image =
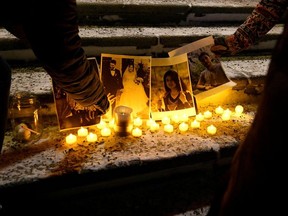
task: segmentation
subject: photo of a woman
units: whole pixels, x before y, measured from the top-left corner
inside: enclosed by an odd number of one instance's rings
[[[184,54],[173,57],[165,58],[152,58],[151,83],[151,115],[152,119],[157,120],[161,120],[165,117],[172,117],[176,115],[181,116],[196,116],[196,105],[195,105],[189,68],[187,55]]]
[[[134,110],[132,111],[133,117],[137,117],[148,118],[149,106],[149,99],[146,94],[144,89],[143,82],[144,81],[142,77],[137,76],[137,72],[135,69],[135,67],[133,59],[131,59],[128,64],[123,74],[122,80],[123,86],[122,92],[120,98],[119,105],[122,105],[130,107]]]
[[[169,69],[164,75],[163,79],[164,83],[165,93],[162,99],[158,101],[158,110],[161,111],[170,111],[183,109],[192,107],[193,106],[192,95],[187,89],[187,87],[185,83],[184,83],[182,79],[175,70]]]

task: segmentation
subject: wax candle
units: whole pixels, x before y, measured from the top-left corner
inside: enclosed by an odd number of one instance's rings
[[[191,121],[191,126],[193,129],[200,128],[200,122],[196,120],[195,119],[192,123]]]
[[[167,116],[166,116],[162,118],[162,123],[166,125],[166,124],[170,124],[170,120],[171,121],[169,117]]]
[[[105,127],[101,129],[101,135],[107,137],[111,135],[111,129],[107,127]]]
[[[235,112],[236,116],[240,116],[243,112],[244,109],[243,106],[239,105],[238,104],[235,108]]]
[[[221,117],[223,121],[225,121],[229,120],[231,115],[229,111],[224,111]]]
[[[156,121],[152,119],[148,119],[146,122],[146,126],[148,127],[152,126],[150,125]]]
[[[88,134],[88,129],[86,128],[81,127],[77,132],[78,136],[81,137],[86,137]]]
[[[139,128],[137,127],[132,130],[132,134],[134,137],[138,137],[142,136],[142,130]]]
[[[189,127],[187,123],[183,122],[179,125],[179,130],[182,132],[186,132],[187,131]]]
[[[208,134],[214,135],[217,131],[217,128],[213,125],[211,125],[207,127],[207,130]]]
[[[97,135],[98,134],[95,134],[91,132],[87,135],[87,137],[86,138],[88,142],[96,142],[98,138]]]
[[[180,121],[183,122],[187,122],[188,120],[189,119],[187,114],[185,112],[184,114],[180,116]]]
[[[110,128],[114,128],[115,120],[114,118],[109,121],[109,126]]]
[[[155,122],[152,122],[150,126],[150,130],[151,132],[155,132],[155,131],[159,130],[160,127],[158,123],[154,121]]]
[[[196,115],[196,120],[199,121],[199,122],[204,120],[204,117],[202,113],[200,113]]]
[[[212,116],[212,112],[208,111],[205,111],[204,114],[204,118],[211,118]]]
[[[222,114],[224,110],[221,106],[219,106],[215,109],[215,113],[218,114]]]
[[[175,123],[179,123],[180,120],[179,115],[176,114],[172,116],[172,121]]]
[[[76,143],[77,141],[77,136],[72,134],[69,134],[68,137],[67,135],[65,139],[67,144],[71,145]]]
[[[168,133],[172,133],[174,129],[173,127],[174,126],[170,124],[166,124],[164,127],[164,131]]]
[[[129,107],[125,106],[119,106],[115,108],[115,121],[114,130],[117,135],[121,136],[125,136],[129,134],[132,130],[133,127],[132,114],[133,109]]]
[[[136,117],[138,118],[134,119],[133,124],[138,127],[142,125],[142,119],[140,117]]]
[[[96,125],[98,129],[102,129],[106,127],[106,122],[102,120]]]

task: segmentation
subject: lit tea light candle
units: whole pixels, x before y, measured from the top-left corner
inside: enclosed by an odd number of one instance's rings
[[[219,106],[215,109],[215,113],[221,115],[219,114],[223,114],[224,110],[221,106]]]
[[[243,106],[239,105],[238,104],[235,108],[235,114],[238,116],[240,116],[243,112],[244,109]]]
[[[222,120],[225,121],[230,120],[230,117],[231,115],[229,111],[224,111],[221,117]]]
[[[184,114],[180,116],[180,121],[183,122],[187,122],[189,120],[188,115],[184,113]]]
[[[114,128],[115,120],[114,118],[109,121],[109,126],[110,128]]]
[[[186,132],[189,128],[188,124],[184,122],[182,122],[179,126],[179,130],[182,132]]]
[[[134,137],[138,137],[142,136],[142,130],[139,128],[137,127],[132,130],[132,134]]]
[[[196,115],[196,120],[199,121],[199,122],[204,120],[204,115],[201,113],[200,113]]]
[[[170,124],[166,124],[164,127],[164,131],[168,133],[172,133],[174,129],[173,127],[174,126]]]
[[[68,137],[67,135],[65,139],[67,144],[71,145],[77,143],[77,136],[72,134],[69,134]]]
[[[208,134],[214,135],[215,133],[216,135],[217,129],[214,125],[211,125],[207,127],[207,130]]]
[[[154,121],[155,122],[152,122],[150,126],[150,130],[151,132],[155,132],[155,131],[159,130],[160,127],[158,123]]]
[[[212,116],[212,112],[208,111],[205,111],[204,114],[204,118],[211,118]]]
[[[102,129],[106,127],[106,122],[102,120],[96,125],[98,129]]]
[[[176,114],[172,116],[172,121],[177,124],[178,122],[179,124],[180,119],[178,115]]]
[[[231,116],[232,111],[230,109],[226,109],[222,112],[224,113],[225,112],[230,114]]]
[[[191,121],[191,126],[193,129],[200,128],[200,122],[196,120],[195,119],[192,123]]]
[[[148,119],[146,122],[146,126],[149,127],[156,121],[152,119]]]
[[[111,129],[107,127],[105,127],[101,129],[101,135],[107,137],[111,135]]]
[[[170,124],[170,120],[171,121],[169,117],[167,116],[166,116],[162,118],[162,123],[166,125],[166,124]]]
[[[96,142],[98,138],[97,135],[91,132],[87,135],[87,137],[86,138],[88,142]]]
[[[86,137],[88,134],[88,129],[86,128],[81,127],[77,132],[78,136],[81,137]]]
[[[133,124],[138,127],[142,125],[142,119],[140,117],[136,117],[138,118],[134,119]]]

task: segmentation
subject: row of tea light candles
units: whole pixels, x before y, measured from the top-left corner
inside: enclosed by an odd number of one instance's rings
[[[185,115],[180,117],[177,115],[171,116],[171,118],[167,116],[163,117],[162,121],[161,121],[164,125],[164,131],[171,134],[174,130],[174,126],[171,123],[171,119],[175,123],[181,122],[179,125],[179,129],[182,133],[188,131],[189,127],[187,122],[189,118]],[[85,138],[89,142],[95,142],[99,139],[96,133],[90,132],[88,133],[88,128],[81,127],[77,132],[78,137]],[[200,128],[200,122],[207,118],[207,119],[212,117],[212,112],[206,111],[207,112],[197,114],[194,121],[192,121],[190,125],[192,129]],[[133,124],[135,127],[131,132],[132,136],[137,137],[142,136],[142,130],[138,127],[142,126],[143,120],[138,117],[133,120]],[[215,114],[221,115],[221,120],[226,121],[231,118],[232,111],[228,109],[224,110],[220,105],[215,110]],[[110,128],[106,126],[108,124],[102,120],[97,126],[100,130],[101,136],[108,137],[113,133]],[[151,133],[157,131],[160,127],[158,123],[154,119],[150,119],[145,123],[150,129]],[[69,134],[65,139],[67,144],[72,144],[77,143],[77,135]],[[217,132],[217,128],[213,125],[207,126],[207,133],[213,135]],[[237,105],[235,108],[235,116],[240,116],[243,112],[243,106]],[[109,122],[109,126],[112,127],[114,123],[113,120]]]

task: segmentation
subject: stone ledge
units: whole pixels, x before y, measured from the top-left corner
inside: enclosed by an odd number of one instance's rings
[[[83,40],[83,46],[87,49],[88,53],[94,54],[94,56],[98,56],[102,53],[116,53],[142,55],[163,55],[171,50],[200,39],[206,37],[213,35],[231,35],[236,29],[236,27],[186,27],[115,27],[97,27],[85,26],[80,28],[80,35]],[[25,49],[29,49],[28,46],[3,29],[0,29],[0,54],[8,58],[17,58],[18,55],[21,55],[21,50],[25,52]],[[261,56],[261,50],[271,50],[274,46],[277,39],[283,29],[283,25],[277,25],[266,35],[263,38],[260,42],[250,49],[251,52],[255,51]],[[22,54],[23,59],[27,54],[26,58],[33,58],[34,54],[27,52]]]
[[[73,210],[72,215],[87,209],[91,210],[97,207],[98,211],[109,212],[109,201],[114,198],[104,199],[106,192],[110,195],[125,190],[121,193],[134,195],[121,198],[127,202],[123,207],[114,204],[116,209],[130,212],[123,215],[134,215],[137,209],[127,207],[133,203],[141,209],[150,208],[144,211],[149,213],[142,215],[152,215],[156,210],[160,213],[178,211],[183,212],[188,209],[194,209],[209,205],[217,184],[217,174],[221,170],[226,170],[237,147],[243,140],[248,129],[254,117],[255,107],[244,103],[245,113],[240,117],[234,117],[228,122],[223,122],[216,116],[201,123],[201,130],[191,130],[184,135],[176,130],[171,134],[167,134],[162,131],[154,133],[145,130],[143,136],[139,138],[129,137],[120,137],[113,135],[107,138],[99,136],[97,143],[80,142],[75,146],[67,146],[63,137],[69,133],[59,133],[56,126],[52,124],[51,116],[45,123],[45,131],[40,141],[30,145],[25,145],[12,141],[10,132],[7,132],[0,161],[0,203],[9,211],[15,211],[15,205],[23,207],[22,212],[29,210],[31,214],[40,213],[37,210],[25,207],[28,203],[42,207],[48,203],[54,202],[48,211],[60,208],[60,212],[66,213],[71,211],[71,203],[77,204]],[[206,133],[206,126],[212,123],[217,126],[219,132],[215,135],[211,136]],[[178,205],[173,205],[172,209],[163,207],[168,198],[177,204],[177,199],[181,200]],[[158,193],[162,195],[160,200],[153,205],[145,200],[158,199]],[[171,194],[163,197],[164,189]],[[140,192],[143,200],[135,199]],[[232,110],[233,106],[226,103],[226,107]],[[32,199],[25,199],[29,194]],[[172,183],[167,185],[167,181]]]

